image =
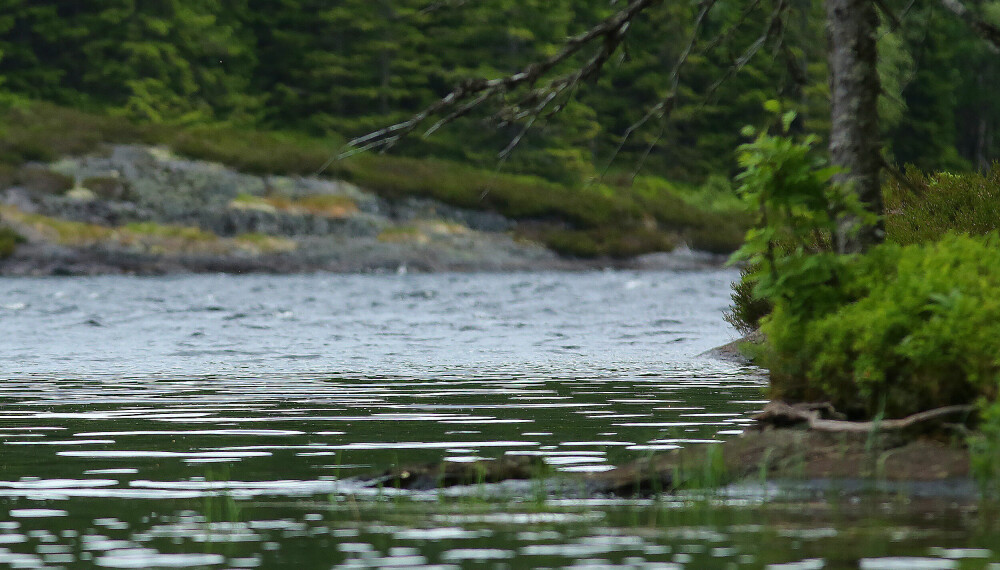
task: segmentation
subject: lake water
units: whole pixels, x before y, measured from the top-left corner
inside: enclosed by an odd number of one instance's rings
[[[465,461],[509,455],[539,456],[558,473],[592,472],[677,446],[710,445],[739,434],[763,402],[766,377],[756,369],[697,356],[737,335],[721,320],[734,270],[689,272],[621,272],[348,276],[193,276],[160,278],[0,279],[0,567],[381,567],[385,566],[751,568],[783,563],[785,568],[984,568],[1000,559],[1000,527],[986,511],[949,498],[829,496],[810,491],[791,497],[767,487],[641,501],[577,496],[541,481],[417,494],[361,487],[353,477],[412,462]]]

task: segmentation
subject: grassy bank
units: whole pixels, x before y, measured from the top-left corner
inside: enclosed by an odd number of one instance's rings
[[[682,188],[659,179],[645,178],[627,186],[595,182],[571,187],[532,177],[483,170],[448,161],[371,154],[330,161],[344,142],[335,137],[312,138],[296,133],[264,132],[219,125],[191,127],[133,123],[119,117],[97,115],[38,102],[8,101],[0,109],[0,184],[18,183],[27,175],[22,167],[27,162],[51,162],[63,156],[99,153],[105,145],[131,143],[162,145],[183,156],[218,162],[251,174],[312,175],[318,174],[345,179],[390,199],[412,196],[431,198],[457,207],[494,211],[521,222],[521,236],[539,241],[561,253],[582,257],[623,257],[670,249],[683,242],[696,249],[729,253],[739,245],[748,222],[738,204],[715,199],[717,189]]]

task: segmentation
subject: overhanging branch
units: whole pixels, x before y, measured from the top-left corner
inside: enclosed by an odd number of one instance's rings
[[[961,0],[941,0],[942,4],[950,11],[960,18],[969,26],[983,39],[990,43],[994,50],[1000,50],[1000,27],[986,21],[970,10],[963,4]]]
[[[445,124],[469,113],[493,96],[501,96],[521,87],[529,87],[529,91],[503,110],[510,111],[510,120],[539,115],[564,92],[596,76],[620,45],[633,19],[644,10],[661,2],[661,0],[632,0],[625,8],[583,33],[568,39],[560,51],[546,59],[529,64],[517,73],[494,79],[477,78],[463,81],[445,96],[405,121],[352,140],[347,145],[348,151],[340,155],[340,159],[373,148],[388,149],[415,130],[432,117],[443,115],[424,135],[435,131]],[[573,71],[550,80],[541,87],[534,87],[560,65],[595,43],[599,43],[596,53],[585,64]]]

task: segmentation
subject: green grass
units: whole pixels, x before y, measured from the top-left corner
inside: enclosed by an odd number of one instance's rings
[[[96,153],[109,144],[139,143],[163,145],[186,157],[223,163],[235,169],[253,174],[310,175],[322,171],[325,175],[345,179],[388,198],[415,196],[432,198],[457,207],[494,211],[518,221],[530,221],[521,237],[536,239],[561,253],[583,257],[622,257],[669,249],[682,242],[706,251],[731,252],[741,243],[748,217],[738,210],[729,209],[717,182],[711,189],[682,189],[649,177],[630,188],[594,183],[572,187],[530,176],[498,173],[448,161],[368,154],[331,162],[343,142],[336,137],[312,138],[296,133],[265,132],[223,125],[191,127],[132,123],[122,118],[92,114],[38,102],[6,100],[0,108],[0,182],[18,174],[23,164],[34,161],[51,162],[63,156]],[[297,204],[308,209],[323,209],[323,204]]]

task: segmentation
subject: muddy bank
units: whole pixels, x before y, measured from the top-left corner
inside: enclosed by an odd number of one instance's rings
[[[213,163],[182,159],[158,148],[126,145],[112,148],[108,156],[69,158],[50,164],[27,165],[19,172],[16,184],[0,189],[0,222],[27,239],[0,263],[0,275],[162,274],[184,272],[258,272],[285,273],[318,271],[351,272],[578,270],[595,268],[686,269],[720,266],[725,257],[694,252],[682,247],[670,253],[646,255],[627,260],[566,258],[519,236],[517,223],[492,212],[466,210],[419,198],[388,200],[347,182],[320,178],[247,175]]]
[[[905,484],[952,483],[957,481],[971,486],[970,457],[967,448],[938,430],[928,433],[908,430],[876,431],[823,431],[801,426],[779,427],[760,425],[733,439],[716,444],[694,445],[626,464],[608,471],[578,476],[558,475],[575,481],[587,494],[626,497],[647,496],[691,488],[717,488],[742,482],[760,483],[773,480],[789,482],[843,481],[855,485],[860,481]],[[497,460],[468,463],[445,463],[407,466],[386,471],[367,480],[368,485],[417,490],[551,477],[558,474],[537,458],[505,457]]]
[[[900,482],[938,482],[970,478],[970,460],[968,450],[952,443],[929,438],[911,438],[898,434],[829,433],[792,428],[771,428],[761,431],[751,431],[726,443],[684,449],[619,467],[590,477],[594,490],[628,496],[640,495],[689,487],[712,487],[747,480],[759,481],[776,480],[862,480]]]

